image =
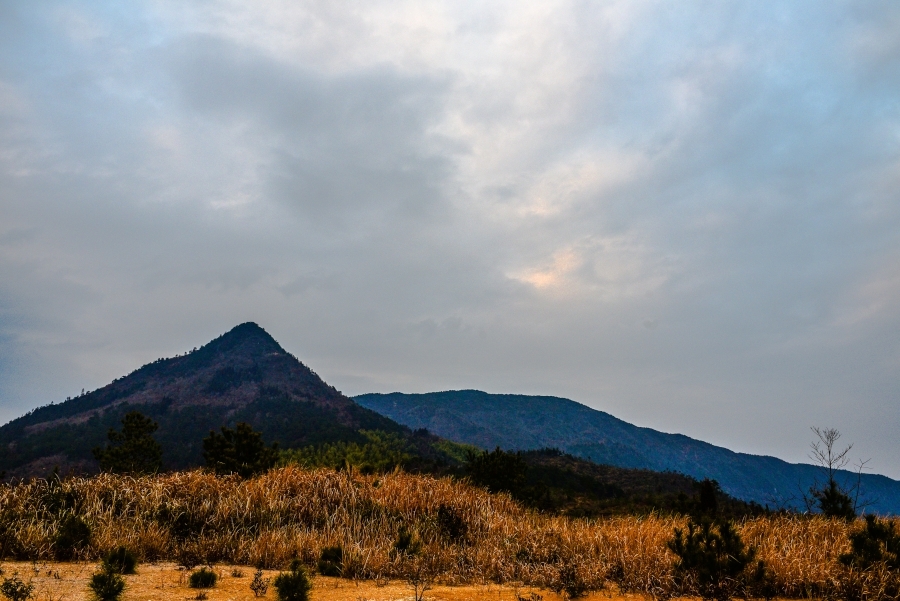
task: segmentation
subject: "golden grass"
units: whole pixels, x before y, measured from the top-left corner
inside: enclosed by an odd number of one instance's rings
[[[124,544],[147,560],[171,560],[191,554],[211,562],[280,568],[296,556],[312,567],[324,546],[343,546],[346,577],[355,580],[402,579],[423,568],[440,584],[518,583],[548,589],[558,588],[569,565],[591,591],[614,584],[619,590],[666,597],[682,593],[673,575],[673,556],[666,546],[675,528],[686,525],[682,518],[660,516],[611,518],[593,521],[553,517],[526,510],[505,495],[494,495],[457,481],[397,472],[380,476],[285,467],[253,479],[224,478],[197,471],[135,478],[105,474],[97,477],[68,479],[57,485],[40,480],[0,487],[0,531],[7,554],[23,559],[47,561],[54,557],[53,541],[59,523],[68,512],[81,516],[93,528],[92,544],[81,552],[84,559],[95,559],[111,548]],[[750,519],[738,525],[743,538],[773,570],[780,595],[794,597],[846,595],[851,584],[869,592],[883,591],[895,576],[885,573],[854,574],[837,563],[838,556],[849,549],[848,532],[857,526],[817,517],[778,516]],[[412,562],[391,551],[401,525],[415,530],[425,546],[421,558]],[[463,520],[465,535],[453,540],[441,526],[439,507]]]

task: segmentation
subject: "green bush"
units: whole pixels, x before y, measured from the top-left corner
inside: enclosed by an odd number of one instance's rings
[[[124,546],[121,546],[108,552],[103,559],[103,566],[105,570],[114,573],[128,575],[136,573],[137,559],[133,553]]]
[[[217,574],[212,570],[204,567],[199,570],[192,573],[189,578],[189,584],[190,588],[198,588],[203,589],[208,588],[212,588],[216,585],[217,579]]]
[[[34,585],[23,582],[15,573],[9,578],[5,578],[0,585],[0,593],[10,601],[25,601],[31,597],[34,589]]]
[[[457,543],[465,542],[466,536],[468,533],[468,526],[464,518],[459,511],[451,506],[442,503],[438,508],[437,517],[437,524],[442,536],[452,542]]]
[[[552,588],[558,593],[564,593],[566,599],[575,599],[584,596],[588,589],[587,584],[578,572],[576,566],[571,563],[565,563],[559,568],[558,575],[558,579],[554,584]]]
[[[343,574],[343,551],[341,546],[323,547],[317,566],[319,574],[326,576],[339,577]]]
[[[678,557],[675,567],[675,573],[681,578],[689,575],[698,588],[697,592],[704,599],[714,599],[720,601],[725,601],[733,597],[738,590],[744,583],[745,570],[754,559],[755,549],[746,549],[743,542],[730,522],[721,522],[717,523],[707,519],[698,524],[691,520],[686,533],[676,527],[674,537],[667,545]]]
[[[88,524],[81,518],[75,515],[69,514],[62,520],[57,531],[54,543],[55,552],[57,559],[62,560],[72,559],[78,552],[89,544],[91,536],[91,530]]]
[[[89,587],[93,593],[96,601],[118,601],[125,588],[125,581],[119,574],[104,569],[99,572],[93,574],[89,583]]]
[[[878,563],[882,563],[890,570],[900,570],[900,535],[896,532],[894,522],[880,519],[873,515],[865,515],[865,529],[850,534],[851,552],[839,556],[839,561],[845,566],[866,569]]]
[[[393,554],[405,557],[410,557],[418,555],[422,549],[422,545],[421,540],[417,537],[415,533],[406,528],[406,526],[401,526],[398,532],[398,537],[393,546]]]
[[[768,601],[776,596],[777,592],[777,584],[774,573],[768,565],[763,561],[759,560],[750,575],[747,589],[745,597],[760,598]]]
[[[269,578],[263,578],[263,573],[261,568],[258,567],[250,584],[250,588],[255,597],[264,597],[267,592],[269,584]]]
[[[278,601],[308,601],[310,592],[312,585],[310,578],[300,561],[295,559],[291,564],[289,572],[282,572],[274,579],[273,584],[276,590],[276,594]]]

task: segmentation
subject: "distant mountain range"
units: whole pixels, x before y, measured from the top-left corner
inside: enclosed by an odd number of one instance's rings
[[[406,469],[460,474],[465,449],[447,440],[489,449],[533,450],[554,447],[574,457],[550,453],[525,453],[532,490],[544,490],[554,510],[591,514],[627,509],[679,508],[692,493],[697,479],[714,478],[731,497],[765,504],[773,498],[786,499],[811,483],[817,474],[815,466],[790,464],[778,459],[737,453],[683,436],[636,427],[610,415],[562,398],[488,394],[476,391],[457,391],[419,395],[370,393],[351,400],[326,383],[254,323],[245,323],[188,354],[152,362],[98,390],[39,408],[0,427],[0,472],[9,477],[48,476],[57,467],[62,474],[98,471],[91,449],[105,445],[109,428],[119,428],[123,415],[136,409],[160,424],[154,436],[163,448],[163,469],[185,469],[203,465],[202,440],[212,430],[246,421],[269,442],[278,442],[282,448],[298,448],[329,443],[366,444],[366,431],[376,430],[401,437],[412,458]],[[863,494],[877,500],[871,508],[882,513],[900,514],[900,483],[883,476],[864,475]],[[736,514],[749,510],[722,498]],[[599,468],[582,460],[616,467]]]
[[[554,448],[597,463],[629,468],[679,472],[699,479],[708,478],[717,480],[725,492],[737,498],[762,504],[801,507],[799,496],[801,490],[807,490],[821,473],[815,465],[789,463],[773,457],[739,453],[678,434],[670,434],[632,425],[609,414],[563,398],[540,396],[492,394],[474,390],[464,390],[419,394],[367,394],[355,397],[357,403],[410,428],[424,428],[441,437],[487,449],[526,450]],[[868,510],[883,514],[900,514],[900,482],[881,475],[862,474],[861,497],[872,500]],[[838,477],[849,485],[856,481],[856,474],[841,471]]]

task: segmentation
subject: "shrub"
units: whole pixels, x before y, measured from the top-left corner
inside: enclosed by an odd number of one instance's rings
[[[25,601],[31,597],[34,589],[34,585],[23,582],[15,573],[9,578],[4,578],[2,583],[0,583],[0,593],[10,601]]]
[[[845,566],[866,569],[878,563],[884,563],[889,570],[900,570],[900,536],[895,530],[895,524],[887,520],[882,520],[872,515],[865,515],[865,529],[850,534],[851,552],[840,555],[839,560]]]
[[[267,592],[269,584],[269,578],[264,579],[262,569],[258,568],[254,574],[254,577],[250,584],[250,588],[255,597],[264,597]]]
[[[587,584],[579,574],[576,566],[571,563],[565,563],[559,568],[558,579],[552,588],[558,593],[564,593],[567,599],[574,599],[582,596],[587,592],[588,588]]]
[[[57,559],[64,560],[73,558],[78,552],[89,544],[91,535],[91,530],[88,524],[81,518],[75,515],[69,514],[62,520],[57,531],[54,543],[55,552]]]
[[[189,584],[190,588],[198,588],[200,589],[211,588],[215,586],[217,581],[217,574],[212,570],[204,567],[199,570],[192,573],[189,578]]]
[[[21,544],[15,534],[18,527],[19,516],[12,512],[0,510],[0,559],[12,556],[21,555],[23,550]]]
[[[89,587],[93,593],[96,601],[118,601],[125,588],[125,581],[119,574],[104,569],[99,572],[93,574],[89,583]]]
[[[465,520],[455,508],[442,502],[438,509],[437,516],[437,524],[442,536],[452,542],[460,543],[465,541],[466,536],[468,532],[468,526]]]
[[[753,560],[755,555],[755,549],[746,549],[743,542],[730,522],[721,522],[717,524],[709,520],[704,520],[699,524],[689,521],[687,533],[676,527],[674,538],[668,542],[668,547],[679,557],[674,567],[676,574],[682,578],[688,575],[697,586],[697,591],[703,599],[729,600],[739,588],[744,571]]]
[[[406,528],[406,526],[401,526],[398,532],[398,537],[393,546],[393,554],[408,557],[418,555],[421,551],[423,545],[415,533]]]
[[[880,519],[872,515],[865,515],[865,527],[850,534],[851,551],[839,556],[838,561],[849,569],[842,581],[842,595],[849,601],[865,599],[875,597],[868,590],[866,572],[886,572],[890,575],[881,584],[877,597],[895,599],[900,595],[900,580],[896,577],[900,567],[900,538],[892,521]]]
[[[108,552],[103,558],[103,566],[106,571],[119,574],[128,575],[136,573],[137,559],[133,553],[124,546],[121,546]]]
[[[195,543],[189,543],[185,542],[177,547],[175,551],[175,558],[177,563],[188,570],[191,570],[197,566],[204,562],[204,561],[199,548]]]
[[[232,577],[237,578],[242,578],[244,577],[244,573],[241,569],[237,568],[233,568],[231,574]]]
[[[343,572],[343,551],[341,546],[323,547],[317,566],[319,573],[325,576],[340,577]]]
[[[275,578],[273,584],[276,589],[277,599],[280,601],[308,601],[312,584],[306,570],[302,565],[298,559],[292,561],[289,572],[282,572]]]
[[[778,592],[775,577],[770,567],[764,561],[758,560],[750,576],[745,597],[758,598],[768,601],[776,596]]]
[[[71,490],[66,490],[59,475],[58,468],[54,468],[52,476],[46,480],[46,488],[40,497],[40,502],[46,512],[52,515],[61,515],[65,509],[71,509],[74,507],[76,500],[75,496]]]

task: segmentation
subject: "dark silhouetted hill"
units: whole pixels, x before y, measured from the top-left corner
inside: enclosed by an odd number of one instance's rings
[[[102,388],[61,403],[41,407],[0,427],[0,468],[10,476],[45,475],[58,466],[62,473],[97,471],[91,450],[106,443],[108,429],[120,427],[120,420],[129,410],[138,410],[160,423],[155,436],[163,448],[164,469],[179,469],[202,464],[202,439],[213,429],[243,421],[250,423],[269,442],[277,441],[284,448],[344,440],[362,440],[359,429],[407,432],[406,428],[359,405],[321,380],[315,373],[282,348],[267,332],[254,323],[244,323],[200,348],[181,356],[157,360]]]

